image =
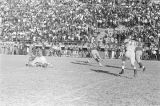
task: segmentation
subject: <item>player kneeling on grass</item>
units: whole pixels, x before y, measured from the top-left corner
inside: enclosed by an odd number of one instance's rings
[[[37,56],[33,55],[32,54],[30,58],[29,59],[28,65],[27,63],[26,66],[30,66],[43,67],[51,66],[51,67],[53,66],[49,63],[48,63],[46,59],[42,54],[41,50],[39,48],[38,52],[39,51],[37,54]]]

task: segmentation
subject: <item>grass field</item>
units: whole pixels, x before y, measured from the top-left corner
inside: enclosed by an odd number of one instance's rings
[[[103,67],[98,66],[94,60],[89,64],[84,62],[88,59],[83,58],[57,57],[45,57],[55,66],[52,68],[40,68],[26,67],[25,64],[28,58],[27,56],[14,56],[0,55],[0,102],[0,106],[160,106],[160,62],[156,61],[144,61],[144,64],[147,68],[146,72],[142,72],[141,69],[138,69],[138,75],[135,79],[133,76],[133,71],[128,61],[127,68],[124,74],[120,76],[118,74],[121,70],[121,60],[113,59],[105,59],[103,62]]]

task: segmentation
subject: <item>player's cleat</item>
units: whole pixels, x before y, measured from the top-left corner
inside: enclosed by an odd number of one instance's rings
[[[124,73],[124,69],[122,69],[122,71],[118,74],[123,74]]]
[[[147,68],[143,67],[143,72],[147,70],[145,69]]]
[[[137,63],[139,64],[139,68],[142,68],[143,66],[141,62]]]

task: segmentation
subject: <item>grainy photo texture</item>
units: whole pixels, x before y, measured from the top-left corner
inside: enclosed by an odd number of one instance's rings
[[[0,106],[160,106],[160,0],[0,0]]]

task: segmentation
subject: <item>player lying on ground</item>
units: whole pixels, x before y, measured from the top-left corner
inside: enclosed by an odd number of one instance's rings
[[[40,48],[39,48],[37,52],[39,52],[35,55],[31,53],[31,55],[30,55],[28,63],[27,62],[26,66],[30,66],[35,67],[33,66],[38,67],[48,67],[48,66],[52,67],[52,65],[51,64],[47,62],[46,58],[42,55],[42,52]]]
[[[136,69],[135,63],[136,61],[139,65],[141,69],[142,67],[144,72],[146,68],[144,67],[141,61],[142,51],[142,47],[140,45],[136,45],[139,43],[133,40],[127,39],[126,39],[124,43],[125,43],[125,48],[126,46],[124,54],[122,58],[122,71],[118,74],[123,74],[124,73],[125,65],[126,60],[129,59],[131,61],[131,65],[134,69],[134,78],[137,74],[137,70]]]

